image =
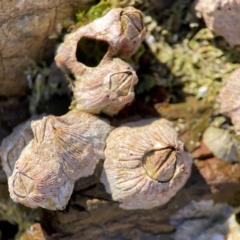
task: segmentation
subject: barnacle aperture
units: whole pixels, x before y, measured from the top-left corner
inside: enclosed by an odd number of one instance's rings
[[[14,167],[13,173],[9,178],[9,189],[11,198],[15,201],[30,207],[34,208],[39,206],[53,210],[65,208],[72,192],[75,180],[81,177],[85,177],[92,174],[99,159],[103,159],[104,155],[105,141],[111,128],[107,120],[104,120],[93,115],[76,110],[73,110],[60,117],[52,116],[47,116],[40,120],[33,121],[31,125],[34,136],[33,140],[24,148]]]
[[[222,88],[219,95],[220,99],[220,112],[230,117],[234,126],[235,131],[237,135],[240,135],[240,93],[240,69],[236,69],[230,76],[227,81],[226,85]]]
[[[104,165],[104,169],[101,178],[101,182],[105,185],[106,191],[112,195],[113,200],[121,202],[120,207],[127,209],[149,209],[163,204],[170,200],[185,183],[189,176],[191,171],[192,160],[189,154],[183,150],[183,143],[178,139],[177,134],[172,127],[169,121],[162,119],[150,119],[129,123],[121,126],[112,131],[107,139],[107,144],[105,152],[106,158]]]

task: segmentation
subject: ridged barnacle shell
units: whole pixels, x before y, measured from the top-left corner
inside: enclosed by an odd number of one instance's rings
[[[15,164],[25,146],[33,139],[33,133],[31,128],[31,124],[32,120],[40,119],[45,115],[43,114],[41,115],[33,115],[30,119],[25,122],[20,124],[16,127],[15,127],[13,131],[10,135],[3,139],[3,140],[0,147],[0,156],[2,161],[2,165],[4,170],[8,177],[11,175]]]
[[[234,127],[236,134],[240,135],[240,69],[236,69],[231,75],[228,80],[226,84],[221,90],[219,95],[220,99],[220,112],[230,117],[234,126]]]
[[[149,209],[163,204],[170,200],[185,183],[189,176],[191,171],[192,160],[189,154],[183,150],[183,143],[177,137],[176,133],[168,121],[164,119],[152,119],[148,120],[143,120],[126,124],[119,127],[112,131],[107,139],[107,144],[105,152],[106,158],[101,178],[101,181],[105,186],[106,191],[112,195],[113,200],[121,202],[120,207],[127,209]]]
[[[99,18],[89,24],[79,28],[78,30],[65,36],[64,42],[59,46],[55,59],[57,64],[60,68],[70,70],[73,74],[78,72],[79,73],[84,71],[84,66],[77,61],[76,53],[79,40],[83,37],[87,37],[93,39],[105,41],[109,44],[109,48],[106,55],[112,57],[118,55],[124,58],[129,58],[136,52],[144,38],[146,34],[146,30],[143,24],[142,15],[140,11],[135,9],[132,7],[128,7],[123,9],[119,8],[113,9],[101,18]]]
[[[205,131],[203,135],[203,141],[206,146],[210,149],[215,156],[223,160],[231,162],[237,162],[239,161],[238,156],[238,150],[237,141],[233,137],[228,130],[221,129],[216,127],[210,126]]]
[[[133,100],[135,95],[134,90],[134,86],[138,81],[135,71],[130,67],[130,65],[117,58],[113,59],[106,60],[108,59],[103,60],[98,67],[91,69],[86,70],[80,77],[76,76],[77,79],[74,83],[73,90],[74,100],[72,104],[75,108],[91,113],[97,114],[101,112],[105,113],[109,115],[114,115],[118,113],[125,105]]]
[[[239,0],[228,0],[230,1],[222,0],[197,0],[195,8],[196,10],[201,12],[206,23],[207,27],[224,37],[228,42],[232,46],[240,44],[240,4]]]
[[[25,147],[15,165],[13,173],[9,180],[9,186],[10,196],[15,202],[19,202],[25,205],[33,208],[37,207],[41,207],[53,210],[65,208],[73,189],[74,181],[81,177],[85,177],[89,175],[93,174],[96,164],[98,160],[104,158],[104,153],[105,141],[111,128],[107,121],[101,119],[89,114],[74,110],[60,117],[52,116],[45,117],[41,120],[35,121],[31,124],[34,135],[34,139]]]

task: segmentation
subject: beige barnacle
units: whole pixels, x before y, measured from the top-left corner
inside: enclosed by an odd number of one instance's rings
[[[77,61],[76,53],[79,40],[83,37],[104,41],[109,44],[109,48],[106,54],[108,56],[113,57],[117,56],[125,58],[130,58],[138,49],[146,34],[146,30],[144,26],[141,12],[137,10],[132,7],[128,7],[123,9],[119,8],[113,9],[101,18],[96,19],[96,20],[89,24],[79,28],[76,31],[65,36],[64,42],[59,46],[55,59],[58,66],[63,69],[70,71],[74,74],[77,73],[81,73],[85,70],[84,65]]]
[[[240,14],[239,16],[240,8],[240,4],[239,0],[228,0],[230,1],[222,0],[197,0],[195,8],[196,10],[202,13],[203,17],[208,28],[219,34],[225,38],[231,46],[238,45],[240,44]]]
[[[72,103],[72,107],[73,107],[86,112],[98,114],[98,113],[102,112],[109,115],[114,115],[118,113],[125,105],[129,103],[133,100],[135,95],[134,90],[134,86],[138,81],[135,71],[130,67],[130,65],[117,58],[107,60],[107,58],[101,62],[99,66],[93,69],[85,71],[81,76],[76,76],[76,80],[74,83],[73,90],[74,100]]]
[[[220,99],[220,112],[230,117],[232,122],[234,126],[235,131],[237,135],[240,135],[240,84],[240,69],[237,69],[232,73],[227,81],[226,85],[222,88],[219,95]]]
[[[105,141],[111,128],[107,121],[101,119],[89,114],[74,110],[60,117],[52,116],[45,117],[41,120],[33,121],[31,125],[34,135],[34,139],[25,147],[15,165],[13,173],[9,180],[9,186],[10,196],[15,202],[19,202],[25,205],[33,208],[37,207],[41,207],[53,210],[65,208],[73,190],[74,183],[78,178],[87,176],[93,174],[96,165],[99,159],[103,159],[104,155]]]
[[[192,160],[189,154],[183,150],[183,143],[177,137],[176,133],[168,121],[164,119],[152,119],[148,120],[143,120],[126,124],[119,127],[112,131],[107,139],[107,144],[105,152],[106,158],[101,178],[101,181],[105,186],[106,191],[112,195],[113,200],[121,202],[120,207],[127,209],[149,209],[163,204],[170,200],[185,183],[189,176],[191,171]]]
[[[40,119],[45,115],[43,114],[39,115],[33,115],[30,119],[25,122],[20,124],[16,127],[15,127],[13,131],[10,135],[3,139],[3,140],[0,147],[0,157],[2,161],[2,165],[4,170],[8,177],[11,175],[15,164],[25,146],[33,139],[33,133],[31,128],[31,124],[32,120]]]

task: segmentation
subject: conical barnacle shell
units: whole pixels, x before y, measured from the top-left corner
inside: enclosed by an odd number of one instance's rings
[[[0,147],[0,156],[2,161],[2,165],[4,170],[8,177],[11,175],[15,164],[25,146],[33,139],[33,133],[31,128],[31,124],[32,120],[40,119],[45,115],[43,114],[41,115],[33,115],[30,119],[25,122],[20,124],[16,127],[15,127],[13,131],[10,135],[3,139],[3,140]]]
[[[109,115],[114,115],[118,113],[126,104],[131,102],[134,98],[134,86],[138,81],[135,71],[130,67],[130,65],[117,58],[110,60],[105,60],[101,62],[99,66],[93,69],[89,69],[84,72],[81,76],[76,76],[77,79],[74,84],[73,91],[74,97],[75,99],[72,104],[75,108],[91,113],[97,114],[101,112],[105,113]]]
[[[212,152],[215,156],[223,160],[233,162],[237,162],[239,161],[238,157],[237,142],[227,129],[225,130],[211,126],[205,130],[205,131],[203,135],[203,141],[205,144]]]
[[[230,1],[222,0],[197,0],[195,8],[196,10],[201,12],[205,21],[207,27],[224,37],[228,42],[232,46],[240,44],[240,14],[239,16],[240,8],[240,4],[239,0],[228,0]]]
[[[219,93],[220,101],[220,112],[230,117],[234,126],[235,131],[239,136],[240,132],[240,94],[239,96],[240,90],[240,69],[236,69],[231,75],[228,80],[226,84],[221,90],[220,95]]]
[[[146,34],[146,29],[144,28],[142,16],[141,12],[137,10],[132,7],[128,7],[123,9],[119,8],[113,9],[101,18],[99,18],[87,25],[79,28],[78,30],[65,36],[64,42],[59,46],[55,59],[59,67],[69,70],[73,73],[80,72],[84,71],[83,65],[77,61],[76,54],[78,42],[82,37],[86,37],[107,42],[109,45],[109,49],[106,55],[112,57],[119,56],[125,58],[130,58],[138,49]]]
[[[103,159],[104,155],[105,141],[111,128],[107,121],[77,110],[74,110],[60,117],[52,116],[45,117],[41,120],[31,122],[32,130],[34,134],[34,139],[25,147],[15,165],[13,173],[9,180],[9,189],[11,198],[15,201],[30,207],[41,207],[53,210],[59,209],[63,209],[66,205],[71,195],[74,185],[74,181],[81,177],[85,177],[92,174],[99,159]]]
[[[105,152],[106,158],[104,165],[104,169],[101,177],[101,181],[105,186],[107,192],[112,194],[113,199],[121,202],[120,207],[127,209],[149,209],[163,204],[170,200],[185,183],[189,176],[191,171],[192,160],[189,154],[183,150],[183,143],[177,137],[176,133],[168,121],[164,119],[151,119],[149,120],[143,120],[122,125],[111,132],[107,140],[107,144]]]

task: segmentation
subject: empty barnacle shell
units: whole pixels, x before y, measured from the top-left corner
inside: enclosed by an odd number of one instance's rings
[[[189,154],[183,150],[183,143],[177,138],[177,134],[167,120],[163,119],[150,119],[129,123],[121,126],[112,131],[107,139],[107,144],[105,152],[106,158],[104,165],[104,169],[101,176],[101,181],[105,186],[106,191],[112,195],[113,200],[121,202],[120,207],[127,209],[149,209],[163,204],[170,200],[185,183],[189,176],[191,171],[192,160]]]
[[[25,122],[20,124],[16,127],[15,127],[13,131],[10,135],[3,139],[3,140],[0,147],[0,156],[2,161],[2,165],[4,170],[8,177],[11,175],[15,164],[25,146],[33,139],[33,133],[31,128],[31,124],[32,120],[34,120],[42,118],[45,114],[40,114],[42,115],[33,115],[30,119]]]
[[[33,208],[37,207],[41,207],[53,210],[65,208],[73,190],[74,183],[78,178],[87,176],[93,174],[96,165],[99,159],[103,159],[104,155],[105,141],[111,128],[107,121],[92,115],[77,110],[73,110],[60,117],[52,116],[47,116],[40,120],[33,121],[31,125],[34,136],[33,140],[25,147],[16,163],[12,174],[9,178],[9,186],[10,196],[15,202],[19,202],[25,205]]]
[[[230,117],[234,126],[235,131],[237,135],[240,135],[240,94],[239,96],[240,90],[240,69],[237,69],[232,73],[227,81],[226,85],[222,88],[219,95],[220,99],[220,112]]]
[[[105,113],[109,115],[114,115],[118,113],[125,105],[133,100],[135,95],[134,90],[134,86],[138,81],[135,71],[130,67],[130,65],[117,58],[110,60],[106,60],[102,61],[98,67],[85,71],[80,77],[76,76],[77,80],[74,82],[73,89],[74,100],[72,103],[72,107],[91,113],[97,114],[101,112]]]
[[[240,44],[240,2],[237,0],[225,1],[227,0],[214,0],[216,1],[208,0],[197,0],[195,8],[198,11],[202,13],[203,17],[208,28],[214,31],[224,37],[231,46],[238,45]]]
[[[221,129],[216,127],[210,126],[205,131],[203,135],[203,140],[204,144],[208,147],[215,156],[223,160],[231,162],[237,162],[239,161],[238,156],[238,145],[236,140],[231,134],[228,130]]]
[[[138,49],[146,34],[146,30],[144,26],[141,12],[132,7],[127,7],[123,9],[119,8],[113,9],[101,18],[99,18],[89,24],[79,28],[78,30],[65,36],[64,42],[59,46],[55,59],[58,66],[63,69],[70,71],[74,74],[84,72],[84,65],[77,61],[76,50],[77,52],[78,41],[83,37],[104,41],[108,43],[109,47],[108,51],[105,56],[112,57],[118,56],[125,58],[130,58]]]

